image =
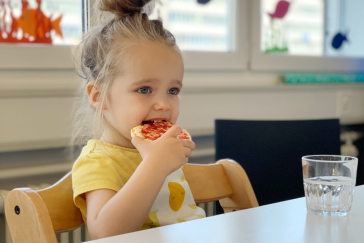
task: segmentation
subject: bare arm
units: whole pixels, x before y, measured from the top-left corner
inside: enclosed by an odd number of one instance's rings
[[[176,125],[171,128],[160,138],[151,142],[146,142],[135,136],[132,141],[142,156],[143,160],[126,184],[117,193],[108,189],[95,190],[86,194],[87,212],[87,223],[90,235],[93,239],[102,238],[135,231],[140,230],[147,217],[154,202],[167,176],[185,164],[195,148],[195,144],[191,141],[176,138],[183,130]]]
[[[110,236],[122,234],[140,230],[147,217],[152,206],[164,182],[165,178],[155,174],[155,170],[148,165],[153,165],[147,161],[143,161],[122,189],[117,192],[107,189],[96,190],[86,193],[87,211],[87,223],[90,236],[94,239],[109,237]]]

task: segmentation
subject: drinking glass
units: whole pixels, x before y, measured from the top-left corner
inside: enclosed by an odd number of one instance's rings
[[[302,157],[303,179],[307,210],[312,213],[318,215],[344,216],[350,213],[353,199],[353,193],[356,181],[358,159],[354,157],[333,155],[311,155]]]

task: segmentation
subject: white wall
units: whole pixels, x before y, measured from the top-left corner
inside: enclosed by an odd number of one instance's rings
[[[331,85],[280,85],[278,73],[266,72],[234,71],[223,72],[210,69],[206,72],[190,71],[185,74],[183,90],[181,94],[181,111],[177,123],[194,135],[214,134],[214,119],[304,119],[339,118],[343,124],[364,123],[364,84],[347,85],[343,84]],[[72,109],[73,96],[81,80],[71,68],[71,58],[68,50],[58,50],[57,55],[50,54],[50,50],[42,48],[44,56],[40,57],[40,50],[33,48],[28,48],[26,53],[15,46],[4,46],[1,51],[8,54],[8,58],[0,57],[0,152],[68,146],[72,126],[70,117]],[[255,9],[257,1],[238,1],[240,5],[237,24],[239,41],[238,46],[242,51],[241,55],[245,54],[244,59],[250,60],[250,67],[257,65],[264,66],[265,59],[254,59],[254,50],[259,30],[254,37],[250,36],[256,29],[251,21],[259,16],[251,12],[255,11],[259,12],[259,8]],[[210,65],[209,60],[219,66],[228,66],[236,65],[236,61],[227,63],[225,59],[219,59],[206,58],[202,64]],[[274,55],[274,63],[285,69],[292,63],[292,59],[279,60]],[[333,59],[324,61],[318,66],[320,70],[333,68]],[[197,53],[189,62],[193,66],[198,64]],[[305,65],[298,65],[303,68],[312,63],[312,59],[305,59]],[[46,71],[33,68],[58,68]],[[346,68],[353,66],[351,62],[344,62]],[[64,65],[54,65],[59,58]],[[22,67],[24,70],[8,69]],[[242,71],[244,65],[238,65]],[[255,19],[254,24],[258,23]]]
[[[190,132],[192,136],[214,134],[214,119],[248,119],[252,120],[271,119],[306,119],[339,118],[343,124],[364,122],[364,85],[305,85],[301,86],[277,84],[277,76],[272,74],[236,73],[187,73],[184,82],[184,89],[181,94],[181,111],[177,123]],[[30,72],[0,72],[0,152],[68,146],[71,130],[71,114],[74,94],[80,80],[72,71],[43,72],[38,71]]]

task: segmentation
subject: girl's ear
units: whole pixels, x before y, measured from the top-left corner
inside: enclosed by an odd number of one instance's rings
[[[90,104],[97,110],[102,110],[106,109],[105,103],[102,108],[101,105],[102,102],[101,97],[101,93],[102,91],[100,85],[92,81],[88,83],[86,87],[86,90]]]

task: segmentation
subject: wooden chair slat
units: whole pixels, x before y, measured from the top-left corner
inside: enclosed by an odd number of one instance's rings
[[[191,164],[185,164],[182,169],[184,173],[185,178],[189,185],[196,203],[202,203],[214,201],[227,197],[229,197],[233,194],[233,190],[227,177],[224,170],[223,166],[218,164],[201,165]]]
[[[218,164],[222,165],[227,176],[233,189],[233,195],[230,197],[222,199],[219,201],[225,213],[240,210],[249,208],[258,207],[259,205],[249,179],[244,169],[236,162],[232,160],[227,159],[223,159],[216,162]]]
[[[47,208],[52,221],[53,227],[55,232],[58,233],[67,232],[75,229],[79,227],[84,223],[82,217],[80,210],[76,207],[73,201],[72,176],[71,172],[70,172],[62,178],[62,179],[50,187],[45,189],[39,190],[37,192],[43,200]]]

